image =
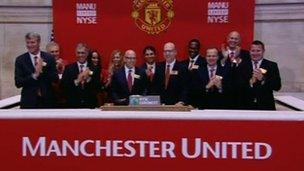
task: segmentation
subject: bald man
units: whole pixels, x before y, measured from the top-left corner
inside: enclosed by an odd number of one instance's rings
[[[110,87],[111,92],[111,96],[113,101],[115,105],[128,105],[129,103],[129,96],[132,95],[146,95],[147,78],[144,70],[140,69],[135,66],[136,62],[136,54],[134,50],[127,50],[124,55],[124,67],[123,67],[113,74],[111,88]]]
[[[165,60],[159,64],[161,71],[161,76],[159,84],[161,91],[161,101],[163,104],[170,105],[183,105],[187,103],[186,81],[186,71],[182,64],[178,61],[176,60],[177,52],[174,43],[170,42],[169,42],[164,45],[164,49],[163,53]]]
[[[241,43],[241,37],[240,33],[236,31],[233,31],[229,33],[226,39],[226,45],[223,44],[221,48],[221,51],[219,55],[220,57],[221,63],[224,67],[225,64],[233,65],[231,66],[237,67],[242,61],[246,61],[246,62],[250,61],[250,56],[249,51],[242,49],[240,45]]]

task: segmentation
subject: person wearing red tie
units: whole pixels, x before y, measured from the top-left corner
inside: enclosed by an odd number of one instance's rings
[[[159,66],[156,62],[156,50],[154,46],[146,46],[143,50],[143,55],[145,62],[141,67],[142,69],[146,71],[147,79],[148,79],[147,88],[147,95],[160,95],[160,88],[158,85],[158,83],[160,80],[161,71]]]
[[[248,50],[242,49],[240,45],[241,41],[241,37],[239,32],[235,31],[233,31],[229,33],[226,40],[226,44],[222,44],[221,48],[221,52],[219,54],[219,61],[221,64],[223,66],[227,64],[228,65],[234,65],[238,66],[242,61],[245,61],[246,62],[250,60],[250,55]]]
[[[15,65],[15,84],[17,88],[22,88],[21,95],[20,108],[24,109],[37,108],[54,108],[54,98],[53,94],[52,84],[58,80],[58,76],[56,70],[56,66],[55,59],[49,54],[40,50],[41,36],[37,33],[31,32],[26,34],[25,38],[26,46],[28,52],[21,55],[16,58]]]
[[[114,73],[112,79],[112,83],[110,87],[110,92],[112,100],[113,101],[115,105],[128,105],[129,103],[129,96],[132,95],[146,95],[147,79],[145,71],[135,66],[136,62],[136,54],[134,50],[127,50],[124,55],[124,67],[123,67]]]
[[[75,52],[77,61],[71,64],[66,67],[63,74],[61,83],[67,97],[67,108],[93,108],[97,107],[97,102],[96,93],[100,86],[100,72],[96,70],[97,69],[87,62],[87,58],[89,53],[89,49],[87,45],[83,43],[77,43]]]
[[[169,42],[164,45],[164,51],[163,53],[165,60],[159,64],[161,71],[161,75],[160,80],[158,83],[161,90],[161,103],[168,105],[183,105],[187,104],[186,80],[186,71],[182,64],[178,61],[176,60],[177,52],[175,47],[175,43]]]
[[[203,108],[210,109],[226,109],[230,107],[227,103],[228,97],[228,93],[230,89],[230,73],[226,71],[224,67],[218,64],[218,62],[217,62],[219,58],[218,54],[218,50],[215,48],[209,48],[206,52],[206,60],[207,64],[200,72],[201,75],[204,81],[204,74],[207,81],[205,82],[206,84],[203,83],[205,89],[203,93],[203,98],[201,99],[204,103],[201,105],[205,107]]]

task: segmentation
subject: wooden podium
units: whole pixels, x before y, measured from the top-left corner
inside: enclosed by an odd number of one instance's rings
[[[166,105],[155,105],[145,106],[141,105],[127,106],[120,106],[109,105],[105,105],[100,107],[100,109],[103,111],[172,111],[181,112],[190,111],[194,109],[193,107],[189,106],[184,106]]]

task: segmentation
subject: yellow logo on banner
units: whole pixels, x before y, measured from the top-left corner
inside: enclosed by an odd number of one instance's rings
[[[173,7],[173,0],[134,0],[133,3],[133,7],[132,16],[135,20],[137,27],[143,31],[147,32],[149,34],[157,34],[167,29],[171,23],[174,16]]]

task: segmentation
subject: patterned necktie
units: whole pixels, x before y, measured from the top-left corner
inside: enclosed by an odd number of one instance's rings
[[[78,73],[82,73],[84,68],[84,65],[82,63],[80,66],[80,72]]]
[[[215,68],[213,67],[211,67],[209,71],[210,71],[209,78],[210,80],[214,75]]]
[[[132,90],[132,71],[131,68],[128,72],[127,81],[128,85],[128,89],[130,93]]]
[[[38,57],[36,56],[34,56],[34,65],[35,67],[38,63]]]
[[[254,69],[258,69],[258,62],[256,61],[254,61]]]
[[[167,89],[170,77],[170,65],[167,65],[165,75],[165,89]]]

